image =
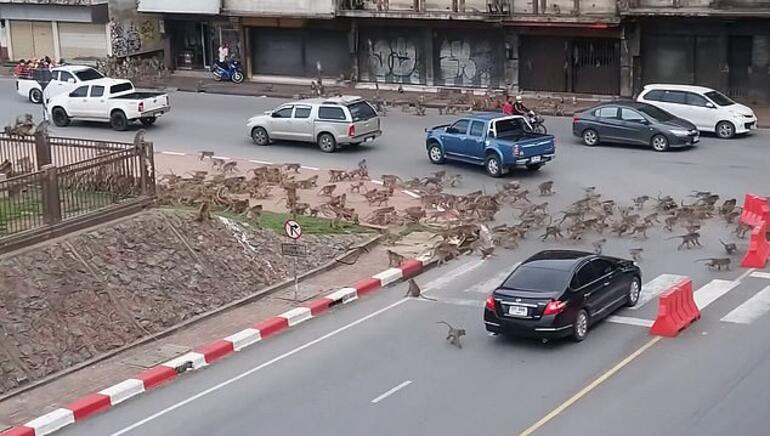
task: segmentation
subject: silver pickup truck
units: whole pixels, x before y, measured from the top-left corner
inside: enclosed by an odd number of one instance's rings
[[[106,78],[92,81],[76,88],[70,92],[58,95],[45,101],[47,111],[56,126],[65,127],[73,120],[95,121],[108,122],[113,129],[120,131],[125,130],[131,122],[138,120],[145,126],[149,126],[155,123],[158,117],[170,111],[170,101],[168,95],[164,93],[135,91],[133,84],[127,80],[110,79]]]

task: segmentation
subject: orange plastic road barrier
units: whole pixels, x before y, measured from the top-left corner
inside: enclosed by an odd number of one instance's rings
[[[761,224],[761,222],[768,223],[770,222],[770,206],[767,198],[753,194],[746,194],[740,219],[741,223],[755,227]]]
[[[693,288],[691,279],[687,279],[673,286],[672,288],[660,296],[658,315],[650,330],[650,334],[659,336],[674,337],[694,322],[701,318],[701,314],[693,298]]]
[[[770,245],[767,240],[767,222],[762,222],[753,228],[747,252],[742,262],[741,266],[747,268],[763,268],[767,265],[768,259],[770,256]]]

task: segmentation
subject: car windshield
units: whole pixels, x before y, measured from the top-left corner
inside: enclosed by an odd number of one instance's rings
[[[672,119],[676,117],[670,113],[656,107],[652,106],[645,106],[643,107],[639,107],[638,110],[648,116],[658,121],[664,122]]]
[[[505,282],[502,287],[508,289],[535,292],[552,292],[564,289],[569,279],[569,271],[548,268],[527,266],[526,265],[518,267],[514,272]]]
[[[367,120],[376,117],[377,115],[375,111],[368,103],[364,101],[359,101],[361,102],[354,103],[348,106],[352,119],[354,122]]]
[[[76,75],[80,81],[89,81],[99,79],[105,77],[101,73],[94,69],[90,68],[81,71],[75,72],[75,76]]]
[[[715,91],[711,91],[705,94],[705,96],[712,100],[715,103],[720,106],[730,106],[736,103],[728,97],[719,92]]]
[[[520,118],[514,118],[510,119],[497,120],[495,124],[497,138],[508,138],[520,136],[529,131],[528,125]]]

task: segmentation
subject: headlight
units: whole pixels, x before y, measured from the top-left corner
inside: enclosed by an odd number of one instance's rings
[[[677,136],[687,136],[689,135],[689,131],[687,130],[670,130],[670,133]]]

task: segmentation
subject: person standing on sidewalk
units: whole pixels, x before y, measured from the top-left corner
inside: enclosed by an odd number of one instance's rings
[[[218,51],[218,63],[221,68],[227,68],[227,64],[226,63],[228,59],[229,55],[229,48],[227,43],[223,43],[219,46]]]

